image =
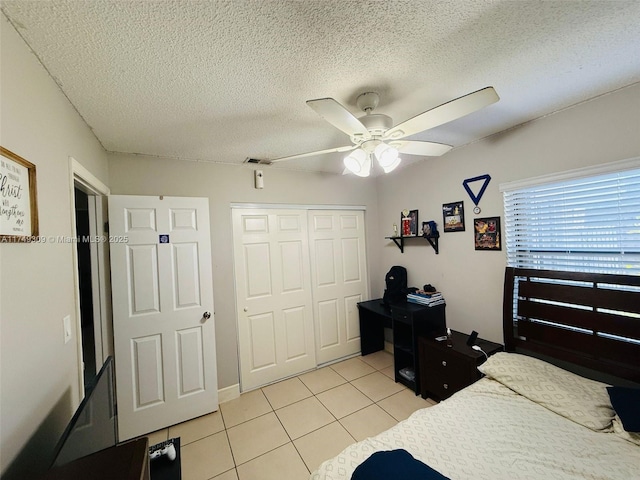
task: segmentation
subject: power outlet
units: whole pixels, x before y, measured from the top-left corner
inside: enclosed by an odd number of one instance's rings
[[[64,343],[66,344],[70,341],[72,337],[71,322],[71,317],[68,315],[63,318]]]

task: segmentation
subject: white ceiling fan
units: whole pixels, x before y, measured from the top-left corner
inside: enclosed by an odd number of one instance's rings
[[[352,145],[288,156],[270,160],[260,163],[274,163],[336,152],[352,152],[344,158],[345,169],[364,178],[370,174],[373,155],[386,173],[396,168],[400,162],[399,153],[426,156],[439,156],[449,151],[453,146],[432,142],[401,139],[462,117],[498,101],[499,98],[493,87],[489,86],[426,111],[395,126],[391,118],[386,115],[372,113],[379,101],[379,95],[374,92],[367,92],[359,95],[356,102],[358,107],[365,112],[364,116],[357,118],[338,102],[330,97],[305,102],[328,122],[351,137]]]

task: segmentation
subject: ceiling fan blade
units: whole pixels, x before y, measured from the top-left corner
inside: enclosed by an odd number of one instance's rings
[[[277,158],[276,159],[268,160],[268,163],[272,164],[275,163],[301,158],[331,153],[340,152],[344,152],[348,151],[353,150],[357,148],[357,144],[329,149],[317,151]]]
[[[446,153],[453,148],[452,146],[433,142],[419,141],[402,140],[398,141],[387,142],[392,146],[397,148],[400,153],[413,155],[428,156],[440,156]]]
[[[392,128],[385,132],[384,138],[389,139],[397,139],[406,137],[438,126],[460,118],[498,101],[499,97],[493,87],[487,87],[482,89],[450,101],[420,114]]]
[[[335,100],[331,98],[321,98],[323,99],[310,100],[306,102],[308,106],[315,110],[318,114],[328,122],[351,137],[361,137],[366,140],[372,136],[364,125],[352,114],[348,110]]]

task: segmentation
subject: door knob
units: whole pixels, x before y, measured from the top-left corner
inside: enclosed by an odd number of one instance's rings
[[[243,311],[244,309],[244,312],[248,312],[249,308],[248,310],[248,307],[244,307]]]
[[[206,321],[207,320],[211,318],[211,313],[207,311],[205,313],[204,311],[203,317]]]

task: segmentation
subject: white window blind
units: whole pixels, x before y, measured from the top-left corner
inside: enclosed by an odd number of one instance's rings
[[[640,275],[640,168],[522,187],[504,190],[505,230],[508,265],[513,267],[555,270]]]

